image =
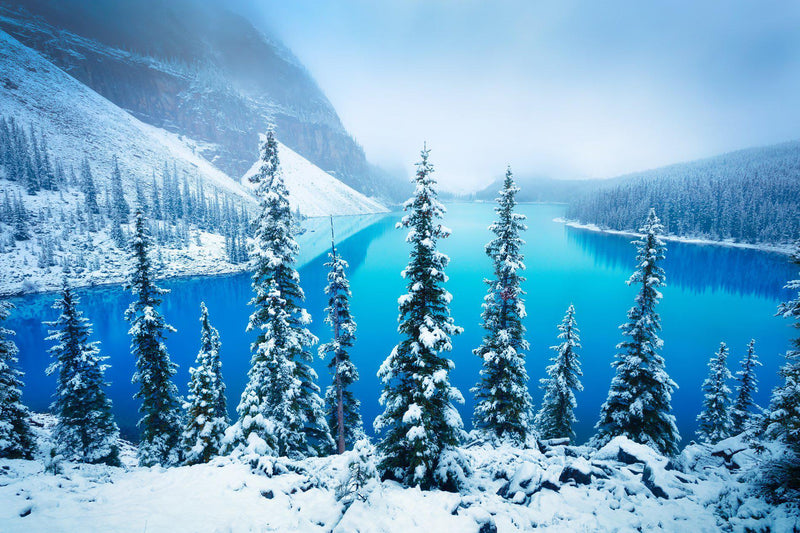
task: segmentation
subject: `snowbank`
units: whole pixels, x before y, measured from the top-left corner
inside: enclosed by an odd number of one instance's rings
[[[192,532],[233,531],[435,532],[552,531],[746,531],[788,531],[800,526],[796,509],[770,507],[754,495],[742,472],[724,467],[724,459],[714,457],[715,448],[695,445],[692,454],[705,457],[699,470],[676,471],[665,458],[626,439],[617,439],[598,452],[586,447],[545,446],[543,451],[486,445],[468,447],[463,450],[474,472],[461,494],[405,488],[393,482],[372,482],[354,499],[341,498],[341,489],[347,477],[350,455],[295,461],[271,459],[255,469],[229,458],[217,458],[209,464],[168,469],[136,467],[131,446],[124,447],[124,468],[65,464],[61,474],[44,473],[43,455],[36,461],[0,460],[0,530],[8,533],[38,531]],[[647,486],[647,469],[655,469],[654,483],[678,483],[661,497]],[[42,450],[48,447],[49,430],[46,426],[38,430]]]

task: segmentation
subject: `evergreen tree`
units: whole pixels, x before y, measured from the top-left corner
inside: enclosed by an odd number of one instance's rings
[[[36,172],[36,167],[34,162],[30,157],[26,157],[24,163],[24,181],[27,194],[34,195],[41,189]],[[35,143],[33,143],[35,153],[38,155],[38,149]]]
[[[35,448],[35,440],[29,422],[30,413],[21,400],[23,384],[21,380],[23,373],[17,368],[18,362],[17,358],[18,350],[12,338],[15,332],[0,326],[0,458],[13,458],[32,459]],[[0,324],[8,318],[13,305],[7,302],[0,301]]]
[[[728,347],[722,342],[717,353],[708,361],[709,375],[702,385],[705,395],[702,412],[697,417],[699,424],[697,435],[702,441],[713,444],[730,436],[732,428],[730,405],[730,395],[731,391],[726,382],[732,378],[731,374],[727,367]]]
[[[524,242],[520,237],[520,232],[526,230],[524,215],[515,213],[517,188],[509,167],[495,210],[499,219],[488,228],[496,235],[494,239],[487,244],[485,250],[493,263],[493,279],[486,281],[490,289],[484,299],[482,318],[485,333],[482,345],[473,352],[483,360],[480,383],[472,389],[477,401],[474,413],[474,426],[499,438],[509,438],[523,443],[532,430],[532,401],[529,393],[524,351],[529,348],[522,322],[526,315],[521,284],[524,280],[520,273],[525,267],[521,248]]]
[[[298,248],[294,235],[295,228],[279,163],[277,142],[271,130],[261,148],[261,165],[258,173],[250,179],[257,185],[256,194],[260,201],[260,214],[255,223],[255,244],[252,257],[252,285],[255,295],[249,303],[254,306],[247,329],[260,332],[252,347],[251,367],[248,373],[248,382],[237,410],[239,417],[231,432],[232,440],[246,453],[299,457],[323,453],[331,449],[333,445],[316,381],[317,377],[310,364],[313,358],[307,347],[318,341],[307,329],[311,317],[302,306],[304,298],[295,264]]]
[[[19,194],[15,199],[15,203],[13,225],[13,236],[15,240],[20,241],[28,240],[31,237],[29,229],[28,218],[28,214],[23,201]]]
[[[641,287],[635,299],[635,304],[628,312],[628,322],[619,327],[629,339],[616,346],[621,351],[612,365],[616,370],[606,402],[602,405],[600,419],[596,426],[597,433],[594,439],[596,445],[603,445],[615,436],[624,435],[636,442],[648,445],[665,454],[670,455],[677,453],[680,438],[671,409],[671,393],[678,386],[667,374],[663,357],[658,353],[664,343],[658,336],[661,326],[660,317],[656,311],[656,305],[662,296],[658,289],[665,285],[665,275],[660,263],[665,259],[666,246],[660,237],[663,227],[652,208],[644,225],[640,230],[642,237],[633,243],[637,245],[636,269],[627,284],[640,283]]]
[[[136,206],[141,208],[144,212],[149,214],[149,208],[145,194],[140,180],[137,175],[135,179]]]
[[[754,350],[755,340],[753,339],[748,343],[746,357],[740,362],[741,370],[737,371],[737,389],[732,411],[732,427],[735,432],[740,432],[746,429],[748,424],[753,418],[753,411],[757,407],[753,396],[758,392],[758,383],[756,375],[756,366],[762,366]]]
[[[383,477],[396,480],[410,486],[455,490],[461,485],[466,466],[457,448],[464,434],[461,418],[452,402],[464,402],[460,392],[449,383],[449,373],[455,364],[443,355],[452,349],[450,337],[463,331],[453,323],[449,309],[450,293],[443,288],[447,278],[444,272],[450,258],[437,250],[437,241],[446,237],[451,233],[438,222],[446,211],[439,201],[428,148],[423,148],[415,177],[416,189],[413,197],[404,203],[404,209],[411,212],[404,216],[397,226],[409,228],[407,240],[412,246],[409,263],[402,273],[407,282],[408,293],[399,298],[399,331],[403,338],[383,363],[378,373],[384,389],[379,401],[386,409],[374,422],[375,431],[384,435],[378,447],[382,455],[379,468]]]
[[[333,336],[331,341],[320,346],[319,353],[322,358],[331,353],[331,360],[328,366],[332,376],[332,384],[327,388],[325,398],[327,418],[332,437],[336,443],[337,453],[341,454],[364,435],[360,411],[360,403],[349,387],[359,379],[357,370],[349,356],[348,350],[352,348],[355,337],[356,324],[350,312],[349,299],[351,295],[349,282],[346,276],[347,263],[337,252],[333,237],[333,220],[331,216],[331,250],[328,262],[324,265],[329,269],[327,277],[328,283],[324,291],[328,296],[328,302],[326,322],[332,326]]]
[[[151,206],[150,204],[151,217],[155,220],[162,220],[162,215],[161,204],[159,194],[159,189],[156,181],[155,172],[153,172],[151,189]]]
[[[777,386],[772,391],[767,422],[766,435],[770,438],[787,442],[800,456],[800,336],[792,340],[792,345],[785,355],[786,361],[778,373],[783,381]],[[794,321],[793,327],[800,329],[800,278],[790,281],[785,287],[798,292],[795,298],[780,305],[777,315]],[[800,242],[799,240],[791,257],[792,262],[796,265],[800,265]]]
[[[582,374],[577,349],[581,347],[579,333],[575,319],[574,305],[570,305],[561,323],[558,327],[560,344],[551,348],[557,352],[552,359],[552,364],[546,368],[549,378],[541,379],[541,388],[545,391],[540,411],[536,414],[535,425],[541,438],[547,439],[560,438],[569,438],[574,441],[575,435],[572,427],[576,420],[574,413],[576,403],[574,391],[582,391],[583,387],[580,381]]]
[[[139,412],[143,415],[139,422],[142,433],[139,448],[139,461],[143,466],[176,464],[180,459],[179,441],[182,429],[180,409],[177,397],[177,389],[172,381],[177,365],[171,362],[163,341],[165,331],[176,331],[171,326],[167,325],[158,310],[161,303],[161,295],[168,291],[154,285],[154,274],[149,252],[152,242],[141,210],[136,209],[134,231],[130,242],[131,272],[126,288],[132,291],[135,301],[126,309],[125,318],[130,322],[131,350],[136,359],[136,372],[132,380],[141,386],[135,397],[143,402]]]
[[[211,326],[205,304],[201,302],[201,347],[196,360],[196,366],[190,369],[189,396],[187,406],[187,424],[183,432],[184,462],[188,464],[205,463],[220,453],[223,435],[229,424],[226,407],[225,390],[221,374],[220,349],[220,342],[217,330]]]
[[[107,358],[99,356],[98,342],[89,342],[91,325],[78,308],[79,299],[64,279],[60,300],[55,301],[54,308],[61,311],[59,319],[46,323],[53,328],[46,339],[57,342],[49,351],[56,360],[47,369],[48,375],[57,371],[58,379],[56,399],[52,407],[59,418],[54,433],[58,453],[68,460],[92,463],[120,464],[118,443],[119,431],[111,413],[111,403],[105,393],[104,372],[107,366],[102,363]]]
[[[97,192],[92,175],[88,160],[84,158],[81,168],[81,188],[84,195],[86,208],[87,212],[95,215],[100,213],[99,206],[97,200]]]
[[[125,198],[123,190],[122,179],[116,154],[113,158],[113,168],[111,180],[111,188],[112,208],[113,218],[117,223],[122,224],[127,223],[130,212],[129,206]]]

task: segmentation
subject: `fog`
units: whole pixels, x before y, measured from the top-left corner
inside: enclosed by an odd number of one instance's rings
[[[601,178],[743,148],[799,138],[800,117],[800,2],[623,2],[563,1],[559,2],[443,0],[339,0],[335,2],[240,0],[237,7],[257,24],[281,38],[310,70],[372,162],[410,171],[424,140],[432,149],[432,158],[444,187],[464,192],[485,185],[511,164],[519,175],[561,178]]]

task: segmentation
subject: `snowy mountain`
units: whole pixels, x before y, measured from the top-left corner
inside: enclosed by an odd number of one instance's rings
[[[32,127],[46,135],[51,151],[66,165],[78,169],[84,158],[89,158],[99,184],[107,184],[111,172],[112,156],[118,156],[124,175],[148,180],[153,172],[160,170],[164,163],[175,164],[179,173],[189,173],[249,204],[256,205],[251,194],[200,155],[197,143],[191,140],[144,123],[110,102],[63,71],[37,52],[25,46],[5,32],[0,31],[0,76],[4,88],[0,95],[0,114],[7,118],[12,118],[25,128]],[[133,183],[129,178],[127,190],[133,191]]]
[[[246,219],[251,217],[257,203],[249,190],[203,157],[203,144],[185,136],[146,124],[63,71],[42,55],[0,29],[0,109],[2,153],[18,164],[0,160],[0,262],[4,265],[1,293],[54,289],[65,271],[80,285],[121,280],[124,254],[110,208],[115,165],[118,165],[122,196],[129,206],[159,197],[165,211],[154,223],[164,275],[204,274],[237,271],[243,269]],[[286,147],[284,172],[294,194],[293,208],[309,216],[381,213],[387,209],[331,176]],[[84,160],[89,166],[101,211],[87,218],[83,179]],[[28,167],[46,166],[55,183],[30,190],[25,186]],[[20,221],[30,235],[17,239],[14,225]]]
[[[0,28],[39,52],[61,68],[143,122],[197,140],[197,151],[230,176],[241,176],[257,156],[257,138],[270,124],[276,127],[278,139],[316,165],[368,196],[399,200],[403,195],[404,185],[368,163],[362,149],[346,131],[333,107],[297,58],[275,38],[256,29],[250,21],[225,9],[222,4],[190,0],[93,2],[89,0],[13,0],[0,7]]]

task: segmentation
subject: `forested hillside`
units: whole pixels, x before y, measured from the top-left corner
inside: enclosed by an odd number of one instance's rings
[[[566,215],[569,219],[617,230],[635,230],[650,208],[655,208],[669,234],[750,243],[779,244],[792,242],[800,237],[800,142],[789,142],[771,146],[742,150],[707,159],[674,165],[620,177],[621,181],[609,187],[581,195],[570,202]]]

